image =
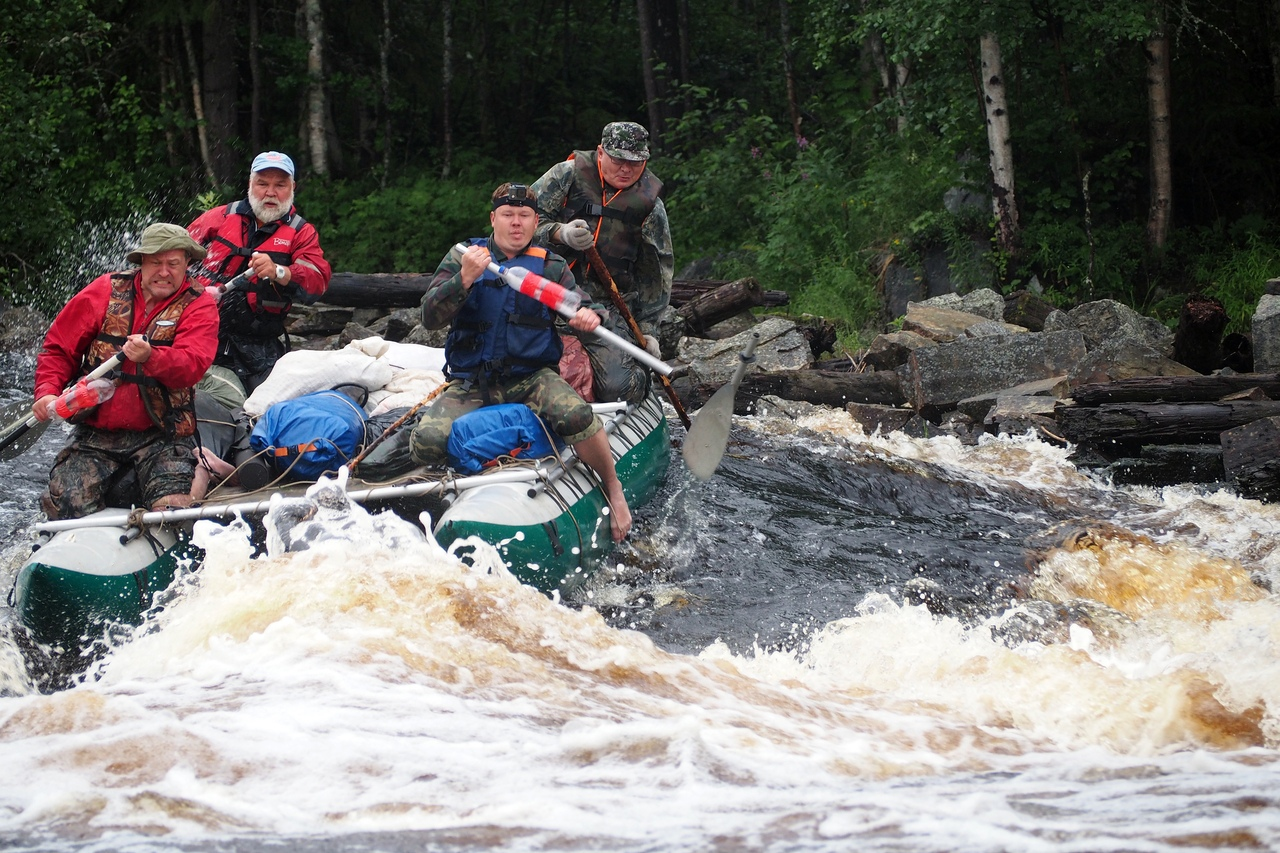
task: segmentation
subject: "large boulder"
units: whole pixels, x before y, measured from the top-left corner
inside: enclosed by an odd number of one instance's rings
[[[748,371],[754,373],[804,369],[811,366],[813,359],[808,340],[794,321],[772,317],[733,337],[720,340],[709,340],[685,337],[680,341],[678,361],[690,365],[688,375],[692,383],[710,385],[727,383],[731,380],[739,362],[739,354],[745,347],[751,334],[759,334],[754,361]]]
[[[1062,328],[1063,320],[1081,332],[1087,349],[1092,350],[1105,343],[1123,339],[1147,345],[1165,357],[1172,357],[1174,332],[1154,318],[1147,317],[1114,300],[1105,299],[1083,304],[1064,313],[1066,318],[1055,316],[1054,329]],[[1046,320],[1046,331],[1051,327]]]
[[[1251,331],[1252,341],[1253,367],[1255,372],[1266,373],[1280,372],[1280,296],[1268,293],[1261,297],[1252,319]]]
[[[960,400],[1034,381],[1072,374],[1086,355],[1083,337],[1077,330],[1047,333],[1027,333],[998,337],[970,338],[915,350],[901,372],[908,398],[916,409],[928,417],[953,408]]]

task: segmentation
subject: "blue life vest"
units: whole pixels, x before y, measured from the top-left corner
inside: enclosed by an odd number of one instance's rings
[[[508,286],[500,276],[487,270],[470,288],[466,301],[456,316],[446,341],[445,354],[448,377],[484,381],[492,377],[516,377],[529,375],[538,369],[557,365],[563,352],[562,344],[556,331],[553,313],[548,307]],[[521,267],[541,276],[545,266],[546,249],[531,246],[522,254],[505,262],[506,266]],[[470,240],[471,245],[486,243],[485,237]]]
[[[453,467],[466,473],[474,474],[494,465],[500,457],[513,457],[519,459],[536,459],[552,455],[564,446],[563,440],[557,435],[524,403],[487,405],[457,418],[453,423],[447,445],[447,451]]]

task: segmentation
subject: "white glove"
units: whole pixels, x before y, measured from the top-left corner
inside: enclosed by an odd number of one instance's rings
[[[661,352],[659,343],[657,339],[651,336],[646,335],[644,338],[644,349],[655,358],[661,359]]]
[[[577,219],[561,225],[558,230],[558,241],[575,250],[581,251],[590,247],[593,243],[593,235],[585,220]]]

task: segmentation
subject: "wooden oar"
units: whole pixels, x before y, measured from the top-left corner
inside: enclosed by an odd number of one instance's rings
[[[49,420],[41,421],[31,412],[24,417],[11,423],[0,434],[0,459],[9,460],[28,449],[48,425]],[[103,377],[117,366],[123,358],[122,352],[118,352],[87,375],[83,380],[88,381]],[[26,440],[19,442],[26,435]],[[26,408],[31,409],[29,404]]]
[[[607,287],[615,307],[624,319],[639,345],[644,346],[645,336],[623,298],[617,285],[594,244],[585,249],[590,265],[597,270]],[[686,430],[690,429],[691,422],[668,376],[661,374],[657,374],[667,396]]]
[[[754,361],[754,352],[759,338],[759,334],[754,333],[739,356],[740,360],[731,382],[717,390],[700,410],[687,434],[682,451],[685,462],[694,476],[701,480],[707,480],[713,475],[723,456],[727,443],[737,390],[745,374],[748,364]]]

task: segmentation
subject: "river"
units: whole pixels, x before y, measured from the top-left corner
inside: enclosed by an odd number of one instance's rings
[[[297,554],[259,557],[238,533],[206,526],[209,562],[151,629],[111,652],[92,680],[50,695],[32,691],[9,643],[0,648],[0,846],[11,851],[576,850],[651,851],[1158,851],[1280,849],[1280,601],[1268,591],[1277,578],[1280,510],[1209,487],[1117,487],[1071,465],[1066,449],[1023,436],[964,446],[954,439],[866,436],[843,413],[824,411],[800,418],[738,417],[726,461],[707,484],[690,478],[676,454],[662,493],[639,512],[632,538],[574,601],[558,603],[510,579],[488,552],[470,569],[432,545],[366,534]],[[26,554],[43,476],[63,436],[54,426],[20,459],[3,463],[3,587]],[[5,400],[19,399],[30,378],[30,353],[0,360]]]

